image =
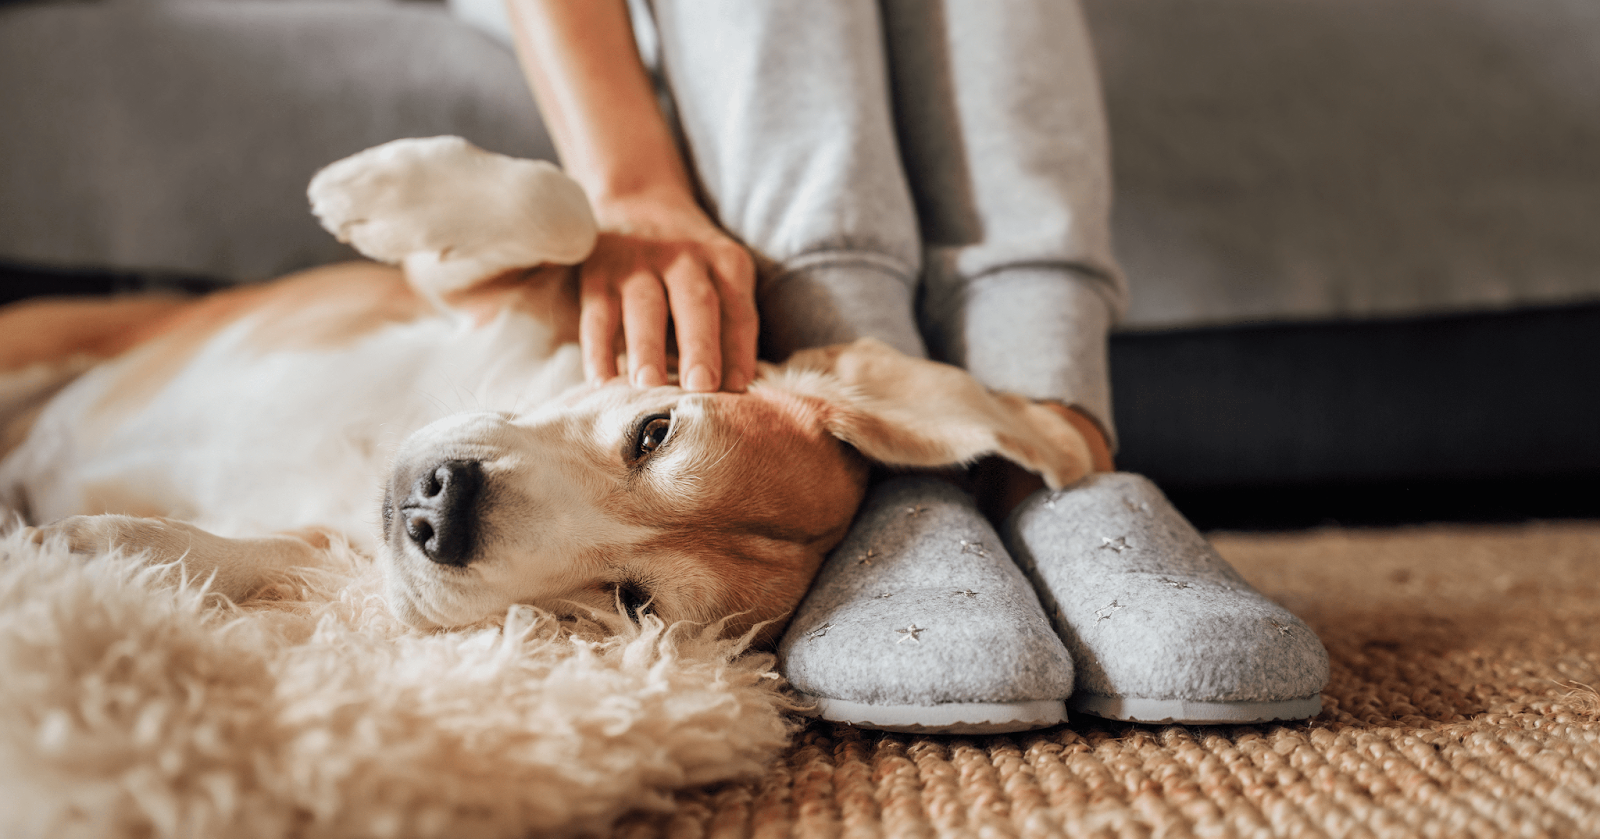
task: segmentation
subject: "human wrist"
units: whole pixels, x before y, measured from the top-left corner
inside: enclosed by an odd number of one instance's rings
[[[599,228],[602,232],[647,237],[666,235],[700,238],[713,235],[720,230],[700,206],[692,193],[686,190],[660,186],[625,192],[612,192],[591,198],[591,205]]]
[[[674,213],[689,212],[703,214],[691,190],[685,185],[662,179],[649,180],[636,178],[631,180],[616,180],[584,185],[597,218],[603,222],[610,217],[624,220],[641,215],[651,215],[668,212]]]
[[[597,209],[629,196],[670,194],[693,201],[692,183],[671,128],[662,112],[648,74],[638,56],[625,4],[619,0],[587,0],[578,4],[564,0],[514,0],[508,5],[521,63],[567,174],[581,185]]]

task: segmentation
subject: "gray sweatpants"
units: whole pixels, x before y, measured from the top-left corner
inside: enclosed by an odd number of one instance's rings
[[[642,51],[669,97],[704,198],[720,223],[753,250],[763,264],[758,290],[765,353],[780,358],[797,349],[867,336],[963,366],[990,387],[1080,407],[1112,432],[1106,352],[1108,327],[1124,305],[1125,285],[1110,249],[1108,145],[1096,71],[1084,19],[1073,0],[651,0],[649,19],[636,13]]]

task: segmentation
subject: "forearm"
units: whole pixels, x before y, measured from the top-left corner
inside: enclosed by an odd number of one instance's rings
[[[609,204],[647,199],[657,201],[694,201],[691,181],[636,50],[624,0],[507,0],[521,64],[568,173],[584,186],[604,224]]]
[[[618,340],[626,346],[628,379],[645,388],[667,383],[668,324],[679,356],[680,382],[689,391],[742,390],[755,376],[758,321],[754,303],[754,270],[751,255],[723,231],[698,205],[690,176],[637,52],[624,0],[506,0],[523,68],[568,173],[585,188],[604,234],[580,270],[580,338],[587,378],[601,382],[617,374]]]

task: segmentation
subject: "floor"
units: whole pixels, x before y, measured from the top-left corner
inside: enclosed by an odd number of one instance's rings
[[[1227,727],[1125,725],[1080,717],[1059,728],[1019,735],[974,738],[899,736],[816,723],[802,730],[790,752],[756,780],[681,793],[670,813],[635,813],[619,823],[614,835],[626,837],[707,837],[1390,836],[1590,836],[1600,834],[1600,617],[1600,521],[1510,525],[1443,525],[1214,535],[1218,547],[1252,582],[1305,618],[1328,646],[1334,667],[1320,716],[1306,723]]]

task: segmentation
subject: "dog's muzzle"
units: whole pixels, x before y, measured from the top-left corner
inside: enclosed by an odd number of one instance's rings
[[[482,466],[478,461],[451,460],[424,468],[411,482],[404,499],[398,504],[393,524],[397,531],[394,536],[402,536],[436,564],[464,567],[471,562],[475,553],[479,514],[478,507],[484,481]]]

